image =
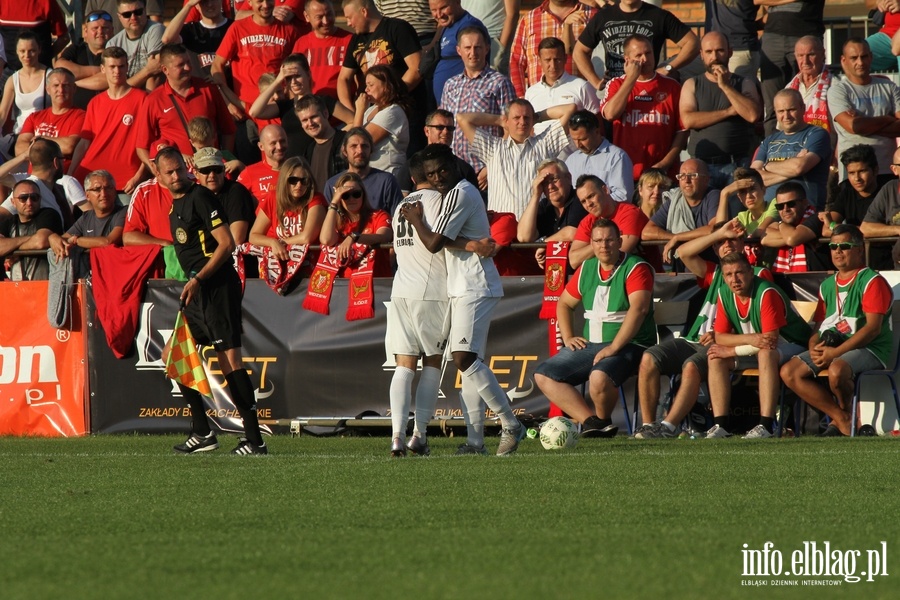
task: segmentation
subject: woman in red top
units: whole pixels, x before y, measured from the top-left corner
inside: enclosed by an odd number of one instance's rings
[[[252,244],[271,248],[275,257],[283,261],[289,260],[287,245],[304,245],[315,243],[319,236],[325,217],[327,203],[323,195],[316,193],[316,183],[307,163],[303,158],[293,157],[286,160],[280,169],[278,183],[274,194],[268,194],[258,208],[256,218],[249,235],[249,240]]]
[[[373,209],[368,199],[366,190],[360,177],[356,173],[347,172],[336,180],[333,198],[321,229],[320,238],[321,245],[336,247],[338,258],[343,262],[349,260],[353,244],[361,244],[367,246],[374,246],[391,242],[392,238],[389,215],[385,211]],[[380,250],[377,254],[374,277],[391,276],[388,250]],[[345,266],[338,274],[345,278],[347,270]]]

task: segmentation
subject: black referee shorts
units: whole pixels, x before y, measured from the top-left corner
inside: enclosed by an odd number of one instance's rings
[[[193,336],[198,344],[213,346],[216,352],[241,347],[242,316],[241,309],[241,289],[239,277],[232,267],[226,265],[214,276],[200,286],[200,291],[185,308],[184,312]]]

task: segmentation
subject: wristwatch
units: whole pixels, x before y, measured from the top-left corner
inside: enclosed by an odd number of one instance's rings
[[[355,242],[358,242],[360,235],[358,232],[355,231],[351,233],[350,234],[351,239]]]
[[[673,66],[670,64],[666,64],[664,67],[664,68],[669,75],[673,70]]]

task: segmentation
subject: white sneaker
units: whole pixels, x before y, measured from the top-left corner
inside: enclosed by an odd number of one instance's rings
[[[707,431],[705,435],[705,439],[713,439],[726,438],[731,437],[731,433],[730,433],[722,427],[718,425],[714,425],[712,428]]]
[[[768,431],[762,424],[759,424],[744,435],[742,439],[761,439],[770,438],[774,435]]]

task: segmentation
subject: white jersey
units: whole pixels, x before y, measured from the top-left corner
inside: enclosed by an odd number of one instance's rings
[[[452,240],[461,237],[472,240],[478,240],[490,237],[490,227],[484,203],[478,190],[470,183],[463,179],[445,195],[442,202],[441,212],[432,230]],[[481,258],[475,253],[447,248],[446,253],[447,277],[447,290],[449,297],[477,296],[482,297],[503,297],[503,292],[500,277],[492,258]]]
[[[436,222],[441,210],[441,194],[435,190],[426,189],[417,191],[404,198],[394,211],[392,222],[392,229],[394,233],[393,245],[398,267],[393,279],[391,297],[419,300],[447,301],[447,272],[444,252],[432,253],[427,249],[416,231],[401,214],[400,206],[418,201],[422,204],[425,223],[431,227]]]

